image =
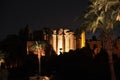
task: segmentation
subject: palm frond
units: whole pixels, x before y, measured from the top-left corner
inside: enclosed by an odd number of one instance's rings
[[[100,28],[104,29],[104,31],[110,31],[110,29],[113,29],[115,21],[120,19],[120,16],[118,16],[118,12],[117,9],[114,8],[118,8],[120,5],[120,4],[119,0],[91,0],[91,3],[93,3],[89,6],[90,8],[87,13],[86,13],[84,17],[85,19],[85,26],[88,28],[85,30],[95,32],[95,31],[98,27],[102,27]]]
[[[84,14],[83,19],[84,22],[81,24],[80,23],[80,28],[76,31],[78,31],[82,32],[83,30],[88,31],[90,31],[94,33],[96,30],[96,29],[100,28],[99,29],[103,30],[103,32],[107,33],[115,27],[114,24],[117,22],[115,21],[120,21],[120,1],[118,0],[89,0],[91,1],[91,5],[89,5],[86,11],[88,11]]]
[[[119,3],[119,0],[111,0],[113,1],[108,1],[105,7],[105,12],[111,8],[111,6],[115,5]]]

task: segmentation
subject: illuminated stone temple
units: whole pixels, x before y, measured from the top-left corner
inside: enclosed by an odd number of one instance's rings
[[[76,50],[77,48],[81,48],[85,46],[85,32],[84,32],[78,37],[76,37],[76,34],[72,31],[70,29],[64,28],[61,28],[57,29],[53,29],[52,28],[51,33],[48,34],[47,32],[44,32],[49,30],[46,29],[45,31],[43,29],[43,38],[45,39],[42,39],[48,42],[48,43],[52,45],[53,49],[56,53],[58,56],[60,53],[69,52],[71,50]],[[34,41],[28,41],[27,44],[27,52],[30,51],[29,46],[31,46]]]
[[[69,52],[71,50],[76,50],[76,48],[79,48],[84,47],[85,43],[85,33],[82,33],[82,37],[81,35],[80,38],[77,39],[73,31],[72,31],[68,29],[59,28],[61,29],[56,29],[52,30],[53,32],[50,43],[53,47],[53,48],[58,55],[59,55],[61,51],[61,53],[65,52]],[[80,46],[77,46],[78,45]]]

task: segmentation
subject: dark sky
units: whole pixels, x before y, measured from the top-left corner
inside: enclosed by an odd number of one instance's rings
[[[49,0],[2,0],[0,3],[0,9],[1,7],[0,16],[1,21],[0,28],[0,36],[1,38],[4,37],[9,34],[17,34],[21,28],[23,28],[28,24],[30,25],[31,29],[40,29],[44,27],[50,27],[48,28],[57,27],[66,27],[72,29],[76,29],[76,27],[71,26],[71,24],[76,17],[80,16],[81,12],[88,6],[88,0],[81,0],[77,1],[71,0],[53,0],[55,1]]]

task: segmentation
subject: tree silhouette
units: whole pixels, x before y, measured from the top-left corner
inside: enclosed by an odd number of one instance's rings
[[[112,31],[115,26],[114,24],[118,21],[120,21],[120,4],[119,0],[90,0],[90,4],[83,17],[84,21],[81,25],[83,27],[78,28],[82,31],[85,30],[86,32],[88,31],[89,33],[89,31],[94,33],[96,30],[97,29],[101,29],[104,33],[106,40],[107,41],[104,41],[105,46],[104,46],[106,49],[109,57],[109,61],[111,73],[111,79],[114,80],[115,80],[115,76],[113,67],[112,58],[112,39],[110,35],[111,29]]]

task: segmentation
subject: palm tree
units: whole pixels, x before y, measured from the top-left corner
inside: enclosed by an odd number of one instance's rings
[[[105,46],[104,46],[108,54],[109,58],[110,67],[111,75],[111,80],[115,80],[115,76],[114,71],[112,57],[112,39],[110,34],[111,30],[115,27],[115,23],[119,21],[120,21],[120,1],[118,0],[90,0],[90,4],[86,12],[83,17],[84,21],[84,22],[81,26],[83,27],[80,27],[80,30],[83,31],[83,30],[93,32],[93,33],[97,30],[95,29],[99,29],[103,31],[104,33],[105,38],[106,36],[106,42],[104,41]]]
[[[45,56],[45,51],[44,53],[45,45],[47,45],[43,42],[39,41],[32,41],[33,45],[32,44],[30,48],[33,52],[33,53],[38,55],[38,63],[39,65],[38,69],[39,67],[38,72],[38,79],[40,75],[41,77],[41,56]]]

